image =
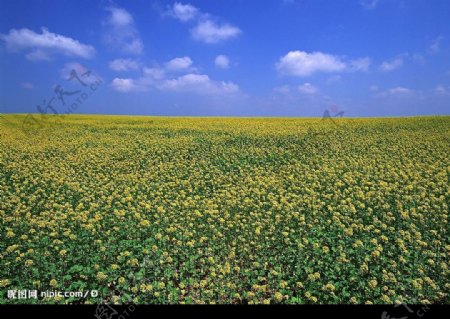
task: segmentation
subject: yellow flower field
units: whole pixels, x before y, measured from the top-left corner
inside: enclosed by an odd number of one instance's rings
[[[450,303],[449,238],[450,117],[430,117],[333,120],[281,118],[203,118],[71,115],[59,121],[48,115],[45,125],[23,126],[23,115],[4,115],[0,125],[0,303],[121,303],[131,299],[136,303],[247,303],[251,304],[298,303]],[[17,300],[7,298],[7,291],[14,289],[77,291],[98,290],[98,296]]]

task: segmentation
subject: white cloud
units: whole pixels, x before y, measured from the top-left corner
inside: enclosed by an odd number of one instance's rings
[[[187,22],[192,20],[197,22],[195,27],[191,28],[190,32],[193,39],[199,41],[204,42],[209,44],[222,42],[236,37],[243,32],[237,27],[227,23],[221,23],[215,22],[215,18],[211,14],[202,12],[197,8],[190,4],[184,4],[176,1],[164,14],[172,17],[182,22]]]
[[[52,60],[52,56],[46,50],[36,49],[32,50],[32,51],[25,55],[26,59],[30,61],[50,61]]]
[[[80,75],[85,73],[89,71],[88,70],[86,67],[79,63],[75,62],[69,62],[71,63],[66,63],[62,69],[60,71],[61,78],[65,79],[63,80],[68,80],[71,78],[71,74],[74,69],[76,73]]]
[[[330,83],[337,83],[337,82],[341,81],[342,77],[341,75],[331,75],[333,76],[328,77],[327,82]]]
[[[282,74],[305,77],[317,72],[336,72],[345,70],[347,66],[340,58],[332,55],[319,52],[308,53],[303,51],[291,51],[281,58],[276,65],[277,70]]]
[[[360,4],[362,5],[364,9],[368,10],[372,10],[373,9],[378,5],[379,1],[380,0],[360,0]]]
[[[20,82],[20,86],[25,89],[28,89],[29,90],[34,88],[34,84],[29,82],[22,82],[21,84]]]
[[[310,96],[318,94],[320,90],[315,86],[310,83],[306,82],[305,83],[295,86],[288,85],[284,85],[277,87],[274,88],[273,91],[280,94],[284,95],[295,96]]]
[[[450,87],[446,87],[442,85],[438,85],[434,90],[435,93],[439,95],[450,95]]]
[[[127,92],[134,91],[138,90],[138,86],[136,85],[134,80],[130,78],[114,78],[111,85],[114,89],[120,92]]]
[[[414,90],[407,88],[398,86],[381,92],[377,94],[377,96],[382,97],[407,97],[411,96],[416,93]]]
[[[77,62],[65,63],[64,67],[60,70],[60,74],[61,78],[67,81],[72,81],[73,83],[77,83],[74,81],[79,81],[74,77],[77,76],[79,80],[86,84],[90,84],[95,83],[102,80],[100,76],[91,70],[90,70],[83,65]],[[72,73],[75,71],[75,74]]]
[[[192,65],[193,63],[190,57],[186,56],[185,57],[175,58],[171,60],[165,64],[166,68],[167,69],[171,71],[176,71],[185,70],[189,69]]]
[[[120,8],[116,8],[112,7],[107,9],[110,11],[111,15],[109,18],[109,23],[117,27],[128,27],[128,26],[133,24],[134,20],[130,13],[124,9]]]
[[[440,47],[441,43],[444,38],[441,36],[439,36],[435,39],[434,39],[428,50],[431,54],[437,53],[439,52],[441,48]]]
[[[60,54],[67,56],[75,56],[87,59],[94,57],[95,53],[94,47],[89,45],[83,44],[76,40],[68,37],[50,32],[45,28],[42,29],[40,34],[26,28],[20,29],[11,29],[8,34],[0,34],[0,40],[5,42],[7,50],[13,52],[28,51],[26,58],[33,61],[42,60],[51,60],[53,55]]]
[[[404,61],[402,57],[397,57],[397,58],[387,61],[383,62],[380,66],[380,70],[384,72],[387,72],[392,71],[402,66]]]
[[[195,73],[195,68],[192,68],[190,63],[186,63],[181,65],[188,68],[178,69],[189,73],[175,77],[171,77],[172,72],[168,72],[167,65],[164,68],[160,67],[143,67],[142,76],[136,79],[128,78],[116,78],[111,82],[111,87],[116,90],[124,93],[128,92],[145,91],[152,89],[156,89],[162,91],[166,91],[192,93],[204,95],[219,95],[236,93],[240,91],[238,85],[232,82],[216,81],[211,79],[208,75]],[[176,65],[180,67],[181,63]]]
[[[139,63],[136,61],[132,59],[115,59],[109,63],[109,67],[111,70],[121,72],[121,71],[138,70],[139,68]]]
[[[185,22],[193,19],[197,17],[197,16],[200,12],[198,9],[190,4],[184,4],[177,2],[173,4],[173,6],[168,10],[168,14],[173,17],[183,22]]]
[[[426,61],[425,56],[424,58],[423,54],[419,53],[415,52],[417,53],[413,53],[411,57],[413,61],[418,62],[416,63],[424,64]]]
[[[360,71],[367,72],[372,62],[370,58],[367,57],[363,58],[357,59],[350,61],[350,65],[349,67],[350,71]]]
[[[170,90],[182,92],[192,92],[202,94],[216,94],[231,93],[235,93],[239,91],[239,86],[232,82],[215,81],[211,80],[208,75],[191,73],[179,77],[175,79],[170,79],[163,82],[159,87],[160,89],[165,90]]]
[[[222,69],[226,69],[229,68],[230,61],[228,57],[225,55],[217,55],[215,59],[215,66]]]
[[[276,87],[273,89],[276,93],[287,94],[291,92],[291,87],[288,85],[282,85],[284,86]]]
[[[371,85],[369,88],[370,91],[374,92],[379,90],[378,86],[374,85]]]
[[[207,20],[201,21],[191,30],[191,34],[193,39],[207,43],[211,44],[220,42],[237,37],[242,31],[239,28],[226,23],[220,25],[211,20]]]
[[[387,91],[391,94],[409,94],[413,92],[412,90],[407,88],[401,87],[396,87],[389,90]]]
[[[116,7],[110,7],[105,10],[108,10],[110,14],[107,19],[106,24],[109,28],[105,36],[106,43],[116,49],[125,53],[136,54],[141,54],[143,51],[143,43],[135,26],[134,20],[130,13],[124,9]]]
[[[143,71],[144,77],[152,79],[157,80],[163,79],[166,75],[165,70],[157,67],[151,68],[147,68],[146,66]]]
[[[314,86],[309,83],[305,83],[303,84],[298,86],[298,91],[303,94],[315,94],[319,92],[318,88]]]

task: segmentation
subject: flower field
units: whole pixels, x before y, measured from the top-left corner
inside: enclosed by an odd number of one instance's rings
[[[450,303],[449,258],[450,249],[448,216],[450,197],[450,117],[426,117],[371,119],[217,118],[188,118],[70,115],[59,123],[22,127],[22,115],[5,115],[0,129],[0,303],[122,303],[129,300],[139,304],[166,303],[334,304],[365,303]],[[6,292],[12,289],[27,289],[69,291],[98,290],[98,297],[66,298],[9,299]]]

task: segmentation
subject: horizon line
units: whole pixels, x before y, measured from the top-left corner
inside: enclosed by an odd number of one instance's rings
[[[104,113],[87,113],[53,114],[31,113],[1,113],[0,111],[0,115],[17,115],[24,116],[28,115],[63,116],[104,116],[145,117],[186,118],[268,118],[311,119],[324,119],[324,116],[299,116],[277,115],[162,115],[140,114],[126,114]],[[450,114],[423,114],[425,115],[418,114],[420,115],[397,115],[375,116],[354,116],[334,117],[330,117],[334,120],[355,119],[397,118],[406,118],[429,117],[450,117]]]

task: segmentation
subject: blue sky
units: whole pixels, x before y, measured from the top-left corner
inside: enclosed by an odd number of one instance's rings
[[[49,113],[58,112],[163,115],[290,116],[321,116],[326,108],[333,112],[344,111],[344,116],[390,116],[450,114],[450,1],[444,0],[215,0],[182,1],[142,0],[129,1],[51,0],[1,0],[0,8],[0,113],[37,113],[38,105]]]

